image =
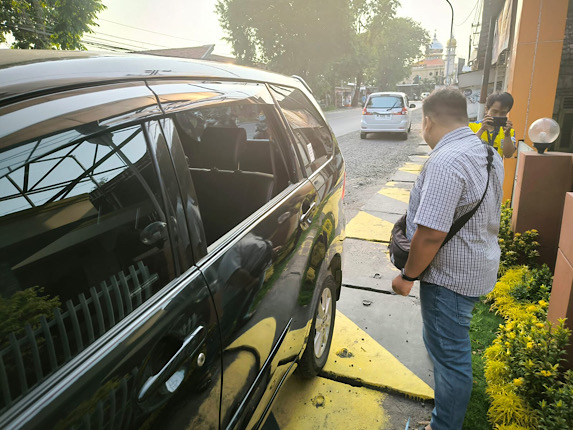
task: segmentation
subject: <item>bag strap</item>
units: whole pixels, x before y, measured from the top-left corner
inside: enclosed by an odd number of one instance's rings
[[[490,176],[490,172],[492,167],[493,157],[493,150],[491,146],[487,145],[486,146],[488,152],[487,159],[487,167],[488,177],[485,190],[483,195],[481,199],[477,205],[469,212],[465,214],[455,221],[451,227],[441,247],[445,246],[453,236],[458,233],[461,229],[472,217],[477,211],[484,199],[486,195],[489,186]]]

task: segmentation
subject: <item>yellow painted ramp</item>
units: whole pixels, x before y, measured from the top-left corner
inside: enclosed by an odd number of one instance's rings
[[[346,225],[346,237],[349,238],[359,239],[377,242],[389,242],[391,233],[393,227],[393,223],[369,214],[368,212],[361,211]]]
[[[388,419],[382,406],[384,400],[387,395],[378,391],[357,387],[319,377],[308,380],[303,379],[295,374],[289,378],[275,402],[272,412],[280,430],[375,430],[387,428]]]
[[[399,188],[387,188],[383,188],[377,193],[397,200],[407,204],[409,203],[410,191],[405,189]]]
[[[339,380],[349,380],[356,381],[368,387],[390,390],[401,393],[413,398],[424,399],[434,399],[433,389],[415,375],[383,347],[349,319],[341,313],[337,311],[334,335],[328,361],[323,371],[324,376]]]

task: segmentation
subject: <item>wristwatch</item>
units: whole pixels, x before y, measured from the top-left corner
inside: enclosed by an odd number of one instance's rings
[[[418,277],[412,278],[414,277],[410,277],[405,274],[405,270],[403,267],[401,270],[401,276],[404,280],[412,282],[417,280],[419,279]]]

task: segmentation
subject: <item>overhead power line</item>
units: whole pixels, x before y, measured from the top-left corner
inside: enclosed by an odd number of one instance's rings
[[[461,26],[465,24],[475,11],[479,4],[481,0],[476,0],[476,1],[472,9],[466,18],[460,23],[456,23],[455,25],[457,26]]]
[[[150,33],[167,37],[183,40],[194,42],[203,43],[207,44],[210,43],[205,41],[194,39],[184,38],[167,34],[146,29],[138,27],[132,26],[126,24],[120,23],[113,21],[101,18],[98,20],[129,28]]]

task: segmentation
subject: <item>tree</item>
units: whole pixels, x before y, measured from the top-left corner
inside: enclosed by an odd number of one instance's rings
[[[412,65],[423,53],[421,48],[429,42],[429,34],[418,23],[409,18],[396,17],[382,24],[378,24],[380,29],[376,32],[376,38],[374,43],[377,61],[375,73],[377,85],[380,90],[394,89],[395,84],[410,75]]]
[[[355,79],[356,87],[352,105],[357,106],[362,82],[371,82],[380,89],[393,89],[395,84],[408,76],[414,61],[422,55],[422,47],[428,43],[429,39],[427,32],[411,19],[396,18],[396,10],[399,5],[398,0],[351,0],[351,8],[354,18],[353,54],[346,60],[353,70],[352,75]]]
[[[97,14],[106,8],[100,0],[0,0],[0,42],[6,42],[6,36],[11,33],[15,40],[11,47],[22,49],[86,49],[81,42],[82,35],[87,32],[92,33],[91,26],[96,25],[95,20]]]
[[[226,40],[231,43],[235,55],[240,63],[251,65],[255,64],[287,74],[297,74],[306,79],[312,80],[325,71],[331,63],[347,54],[350,48],[351,23],[348,12],[348,0],[301,0],[279,1],[257,0],[219,0],[216,7],[221,25],[227,34]]]
[[[333,90],[338,83],[352,81],[357,85],[352,105],[357,105],[360,88],[363,82],[373,82],[380,88],[389,88],[408,75],[411,65],[422,53],[421,47],[429,41],[427,33],[416,23],[409,19],[395,17],[399,0],[218,0],[217,7],[220,22],[227,35],[226,40],[232,44],[234,53],[240,63],[265,67],[286,74],[296,74],[303,77],[319,97]]]

